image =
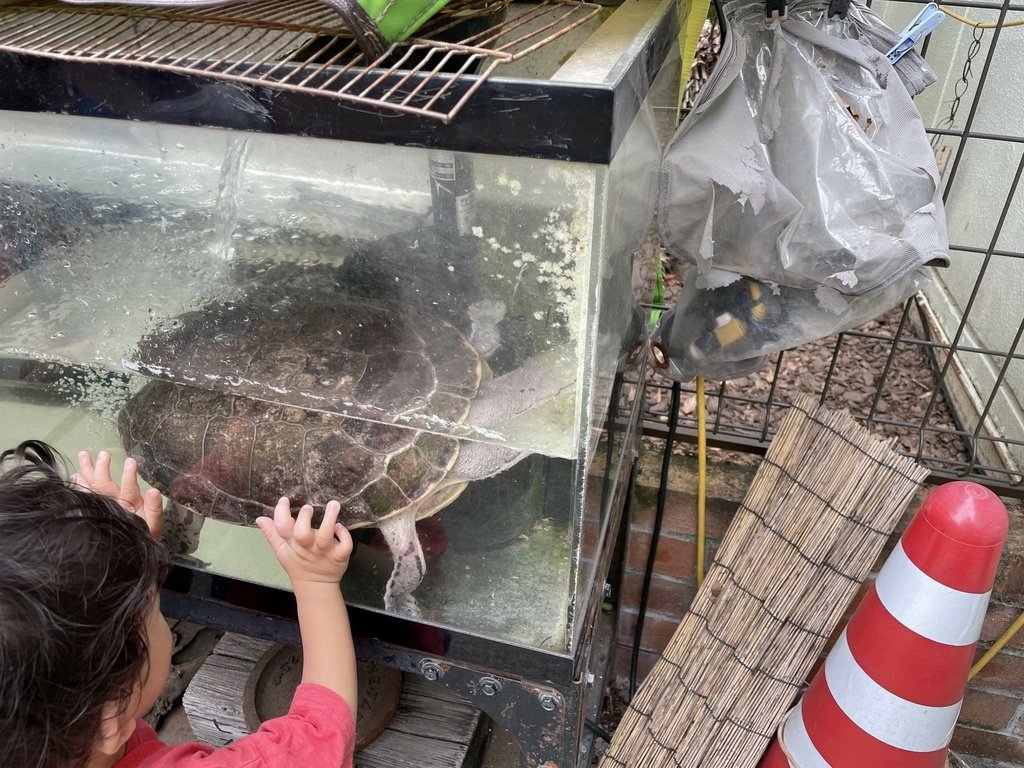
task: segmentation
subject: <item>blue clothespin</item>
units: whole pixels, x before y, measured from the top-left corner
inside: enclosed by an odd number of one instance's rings
[[[894,64],[914,47],[918,41],[932,32],[940,24],[944,17],[944,13],[940,9],[936,3],[929,3],[917,15],[901,32],[895,45],[886,54],[890,62]]]

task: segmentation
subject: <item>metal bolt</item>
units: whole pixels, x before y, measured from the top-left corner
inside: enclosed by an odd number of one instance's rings
[[[421,672],[426,679],[431,681],[435,681],[441,678],[444,673],[442,668],[436,661],[425,659],[420,662],[419,667]]]
[[[593,672],[588,672],[586,676],[586,686],[589,687],[593,686],[595,680],[595,676]]]
[[[478,682],[478,684],[482,693],[487,696],[492,696],[501,691],[502,685],[500,681],[493,677],[489,676],[483,676]]]
[[[605,582],[603,586],[603,599],[607,600],[611,598],[612,590],[610,583]]]
[[[554,711],[556,708],[558,703],[556,697],[550,693],[541,693],[539,696],[540,706],[546,711]]]

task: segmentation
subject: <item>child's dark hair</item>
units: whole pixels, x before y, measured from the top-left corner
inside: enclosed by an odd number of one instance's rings
[[[64,459],[44,442],[28,441],[0,455],[0,763],[21,768],[80,768],[88,761],[99,736],[104,704],[125,702],[148,673],[147,622],[159,584],[167,572],[168,557],[164,548],[150,536],[145,521],[104,495],[92,493],[66,480],[57,461]]]

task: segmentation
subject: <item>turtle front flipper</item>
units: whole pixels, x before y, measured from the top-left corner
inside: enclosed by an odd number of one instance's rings
[[[171,555],[182,556],[191,555],[197,551],[200,543],[200,534],[205,520],[203,516],[187,505],[179,504],[172,500],[167,500],[164,505],[164,517],[165,523],[161,540]]]
[[[384,598],[384,607],[390,612],[410,616],[418,617],[420,613],[417,603],[411,593],[422,581],[426,568],[423,552],[416,529],[416,508],[410,508],[381,522],[379,528],[386,541],[394,561],[394,568],[386,587]]]

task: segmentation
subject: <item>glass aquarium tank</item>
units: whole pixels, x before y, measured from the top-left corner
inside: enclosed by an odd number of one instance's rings
[[[502,115],[490,115],[494,152],[479,135],[460,144],[458,123],[436,129],[452,140],[377,141],[272,130],[265,123],[192,125],[178,113],[151,111],[145,119],[96,107],[28,108],[23,94],[0,99],[0,424],[5,449],[28,437],[48,441],[71,457],[80,449],[111,451],[116,464],[134,456],[144,479],[167,497],[167,544],[182,565],[243,581],[287,590],[288,581],[253,523],[283,496],[320,509],[336,498],[357,543],[343,587],[350,605],[532,649],[571,654],[577,646],[603,553],[608,551],[615,505],[621,505],[639,420],[636,384],[645,355],[645,318],[634,291],[634,255],[649,232],[663,130],[655,106],[674,103],[679,59],[638,74],[637,55],[658,34],[671,41],[671,1],[613,12],[552,60],[508,79],[617,89],[637,78],[613,122],[607,151],[531,147],[530,136],[502,144]],[[630,33],[622,44],[607,28],[618,12]]]

